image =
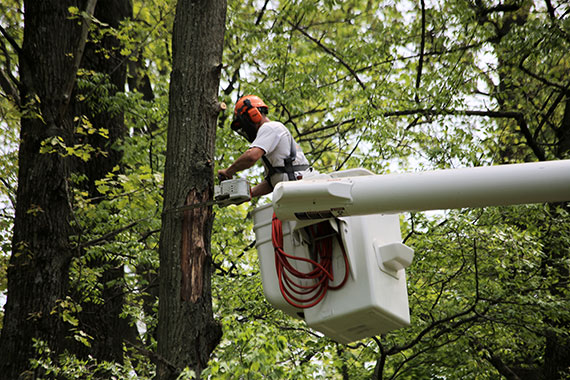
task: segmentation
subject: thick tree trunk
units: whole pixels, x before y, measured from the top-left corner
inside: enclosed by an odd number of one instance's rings
[[[178,0],[173,33],[173,67],[170,86],[170,112],[165,173],[164,205],[165,209],[208,200],[212,198],[216,118],[220,109],[217,99],[225,25],[226,0]],[[157,379],[174,379],[179,370],[189,367],[199,376],[221,336],[221,328],[213,318],[212,312],[210,279],[211,271],[210,236],[213,217],[211,206],[187,211],[182,214],[170,213],[164,215],[160,241],[160,274],[158,340],[158,353],[164,360],[158,363]]]
[[[42,141],[54,141],[56,149],[59,138],[68,143],[72,141],[73,119],[67,110],[74,81],[78,58],[80,58],[83,44],[82,22],[69,19],[68,7],[73,6],[83,10],[85,5],[78,1],[44,0],[46,1],[24,1],[24,39],[19,61],[20,65],[20,96],[26,107],[21,123],[18,185],[12,246],[13,251],[8,268],[8,294],[0,343],[0,379],[16,379],[29,369],[29,359],[35,355],[34,338],[46,342],[53,351],[60,352],[65,345],[66,326],[61,317],[62,306],[68,291],[68,267],[74,252],[69,241],[69,236],[73,233],[72,222],[71,197],[68,185],[70,170],[70,160],[56,153],[42,154],[40,148]],[[33,377],[32,373],[26,372],[27,377]]]
[[[121,363],[123,359],[123,344],[125,340],[136,341],[136,328],[125,319],[120,317],[125,301],[125,290],[123,286],[124,268],[119,260],[113,260],[112,255],[102,254],[91,260],[88,264],[93,267],[107,267],[100,280],[102,284],[102,303],[82,302],[82,311],[79,315],[80,328],[93,338],[90,348],[79,343],[73,352],[85,357],[90,355],[100,360],[106,360]],[[86,163],[78,159],[79,171],[87,176],[86,186],[90,197],[94,198],[102,196],[97,190],[96,181],[105,177],[116,166],[121,164],[122,152],[115,147],[120,144],[126,133],[123,112],[110,111],[102,107],[93,107],[98,101],[97,92],[88,89],[84,95],[85,101],[75,103],[76,109],[75,114],[87,116],[95,129],[104,128],[108,130],[108,138],[95,133],[81,137],[81,143],[88,144],[97,150],[101,150],[107,154],[94,153]],[[109,96],[124,91],[126,81],[127,59],[120,54],[120,43],[113,35],[107,35],[99,41],[87,43],[81,66],[82,68],[104,74],[113,86],[109,91]],[[130,0],[99,0],[95,9],[94,17],[113,28],[118,28],[122,20],[132,16],[132,4]],[[80,300],[83,295],[79,294],[76,300]]]

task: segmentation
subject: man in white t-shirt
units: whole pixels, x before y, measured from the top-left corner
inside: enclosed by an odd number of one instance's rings
[[[307,160],[300,148],[294,141],[288,129],[280,122],[272,121],[267,117],[268,107],[260,98],[254,95],[241,97],[236,104],[234,112],[234,120],[231,128],[247,139],[250,143],[249,149],[245,152],[229,167],[218,171],[218,176],[223,179],[231,179],[235,173],[251,167],[262,158],[266,171],[266,179],[251,189],[252,198],[270,193],[277,182],[300,179],[311,170]]]

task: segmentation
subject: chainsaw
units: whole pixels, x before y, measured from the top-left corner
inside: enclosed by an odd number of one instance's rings
[[[236,178],[237,179],[232,179],[221,181],[219,185],[215,185],[214,190],[214,199],[208,201],[191,204],[166,210],[165,213],[170,213],[181,212],[197,208],[206,207],[214,205],[217,205],[221,207],[225,207],[232,204],[239,204],[251,199],[250,186],[246,179]]]

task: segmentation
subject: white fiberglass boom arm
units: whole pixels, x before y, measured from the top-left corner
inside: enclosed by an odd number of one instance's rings
[[[402,174],[374,175],[320,179],[285,182],[278,183],[273,192],[273,207],[278,218],[282,220],[300,220],[329,218],[335,216],[344,216],[397,213],[402,212],[535,203],[566,201],[570,200],[570,160],[553,161],[470,168],[439,170]]]

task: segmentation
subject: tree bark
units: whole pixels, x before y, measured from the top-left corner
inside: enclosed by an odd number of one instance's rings
[[[34,340],[38,339],[47,343],[53,352],[61,352],[66,345],[67,326],[63,321],[60,314],[68,289],[68,269],[74,250],[70,244],[69,237],[73,233],[71,199],[68,183],[71,161],[58,153],[40,154],[41,141],[61,141],[71,143],[73,136],[73,118],[67,109],[75,79],[77,59],[81,58],[84,42],[86,19],[70,20],[68,8],[73,6],[85,11],[85,2],[93,7],[94,1],[47,0],[42,1],[24,1],[24,39],[19,58],[20,96],[25,107],[21,122],[18,183],[11,256],[7,274],[8,288],[3,327],[0,341],[0,379],[16,379],[24,372],[29,378],[35,375],[29,372],[29,359],[35,356]]]
[[[78,316],[80,329],[93,338],[90,348],[78,342],[72,351],[78,355],[85,358],[90,355],[97,359],[119,363],[123,363],[123,343],[127,340],[133,342],[137,340],[136,327],[130,326],[129,321],[121,317],[125,300],[125,290],[123,286],[124,266],[110,255],[104,253],[90,260],[88,264],[92,267],[102,267],[106,268],[100,280],[102,287],[102,304],[89,301],[80,303],[82,310]],[[117,148],[126,134],[123,112],[110,111],[102,107],[97,107],[98,102],[103,103],[104,99],[99,99],[97,91],[88,90],[82,91],[85,101],[74,101],[76,115],[87,117],[96,129],[106,128],[109,136],[104,137],[97,133],[77,136],[79,143],[88,144],[96,150],[87,162],[77,159],[78,171],[86,175],[86,187],[90,198],[101,197],[95,182],[105,177],[113,168],[121,163],[122,151]],[[113,87],[109,89],[109,97],[125,90],[127,61],[120,53],[120,43],[114,35],[106,35],[100,40],[87,43],[81,64],[81,68],[104,74]],[[94,15],[96,19],[112,28],[119,28],[121,21],[132,16],[132,4],[130,0],[98,0]],[[78,293],[74,300],[80,301],[86,296]]]
[[[206,1],[180,0],[177,5],[173,34],[173,67],[170,86],[170,112],[165,170],[164,209],[205,201],[212,198],[213,193],[215,134],[216,122],[220,107],[217,99],[225,25],[226,0]],[[160,240],[160,274],[158,338],[158,355],[164,359],[157,365],[157,379],[175,379],[179,371],[187,367],[195,371],[197,378],[206,366],[210,355],[221,339],[221,326],[213,319],[211,295],[211,263],[210,240],[213,217],[211,207],[204,207],[187,211],[182,214],[170,213],[164,214]]]

